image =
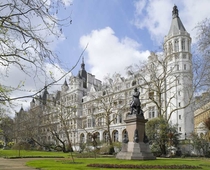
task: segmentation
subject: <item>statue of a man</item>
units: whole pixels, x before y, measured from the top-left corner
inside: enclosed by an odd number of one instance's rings
[[[131,109],[131,115],[134,114],[138,114],[143,115],[143,112],[141,108],[140,98],[139,100],[140,93],[136,87],[134,90],[133,97],[133,99],[130,105]]]

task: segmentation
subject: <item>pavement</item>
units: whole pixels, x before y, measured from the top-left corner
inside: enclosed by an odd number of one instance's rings
[[[31,160],[35,160],[31,158],[14,159],[10,159],[0,158],[0,170],[37,170],[37,169],[26,166],[26,162]]]

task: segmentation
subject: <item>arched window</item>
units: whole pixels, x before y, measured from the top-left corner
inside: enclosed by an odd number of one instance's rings
[[[116,130],[114,131],[113,132],[113,140],[114,142],[118,142],[118,131]]]
[[[83,133],[80,135],[80,141],[81,143],[85,143],[85,137]]]
[[[122,141],[123,143],[127,143],[129,141],[128,134],[125,128],[122,133]]]
[[[92,141],[92,136],[89,132],[87,135],[87,143],[93,142]]]
[[[99,132],[95,132],[93,136],[94,136],[95,141],[98,142],[100,141],[100,133]]]
[[[104,142],[108,142],[109,136],[108,137],[108,133],[109,132],[105,131],[104,130],[103,137]]]

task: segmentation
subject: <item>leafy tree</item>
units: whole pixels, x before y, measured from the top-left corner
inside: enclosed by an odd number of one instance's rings
[[[161,155],[166,155],[167,153],[167,148],[172,146],[176,147],[178,144],[178,139],[179,135],[177,131],[177,128],[174,126],[169,125],[167,121],[163,118],[162,117],[158,117],[150,120],[146,123],[146,133],[151,145],[152,145],[153,149],[160,152]]]
[[[198,135],[199,134],[193,133],[192,132],[191,137],[192,143],[191,143],[193,147],[197,153],[197,154],[201,155],[205,155],[206,156],[208,154],[209,144],[207,140],[203,137]]]
[[[4,140],[5,145],[6,145],[14,139],[14,123],[13,119],[8,116],[5,116],[1,118],[0,124],[0,128],[1,130],[0,135]]]

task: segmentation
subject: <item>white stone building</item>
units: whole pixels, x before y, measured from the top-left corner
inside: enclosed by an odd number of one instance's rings
[[[125,125],[124,120],[130,111],[130,102],[132,99],[132,94],[135,87],[137,87],[141,93],[140,97],[142,109],[144,112],[144,117],[147,119],[151,119],[159,115],[163,115],[173,124],[177,124],[180,135],[182,140],[194,130],[193,113],[191,102],[193,90],[192,87],[192,66],[191,43],[191,37],[184,27],[179,17],[177,8],[175,5],[172,12],[172,20],[170,29],[164,40],[164,51],[162,55],[158,56],[153,53],[148,57],[148,61],[141,70],[136,71],[134,74],[126,78],[116,75],[113,79],[109,79],[108,84],[103,83],[93,75],[86,72],[84,60],[82,61],[81,68],[77,76],[73,76],[62,85],[61,90],[54,94],[48,94],[45,90],[45,97],[40,98],[42,102],[33,100],[31,104],[31,110],[38,105],[47,105],[47,100],[51,100],[55,103],[50,111],[46,109],[43,111],[43,115],[57,114],[58,110],[54,108],[62,104],[62,108],[71,107],[75,109],[69,119],[69,131],[72,144],[78,149],[79,143],[87,141],[89,138],[87,133],[96,134],[98,140],[106,142],[108,138],[107,133],[107,123],[106,118],[107,112],[111,121],[110,124],[110,132],[113,142],[118,141],[122,141],[125,130]],[[45,140],[53,140],[49,133],[46,133]],[[61,128],[58,120],[53,123],[57,124],[57,128]],[[40,127],[44,129],[49,127],[41,124]],[[64,109],[59,112],[65,112],[65,109]],[[42,132],[47,132],[47,130],[42,130]],[[157,106],[156,101],[158,103],[159,109]],[[64,134],[62,138],[66,138]]]

